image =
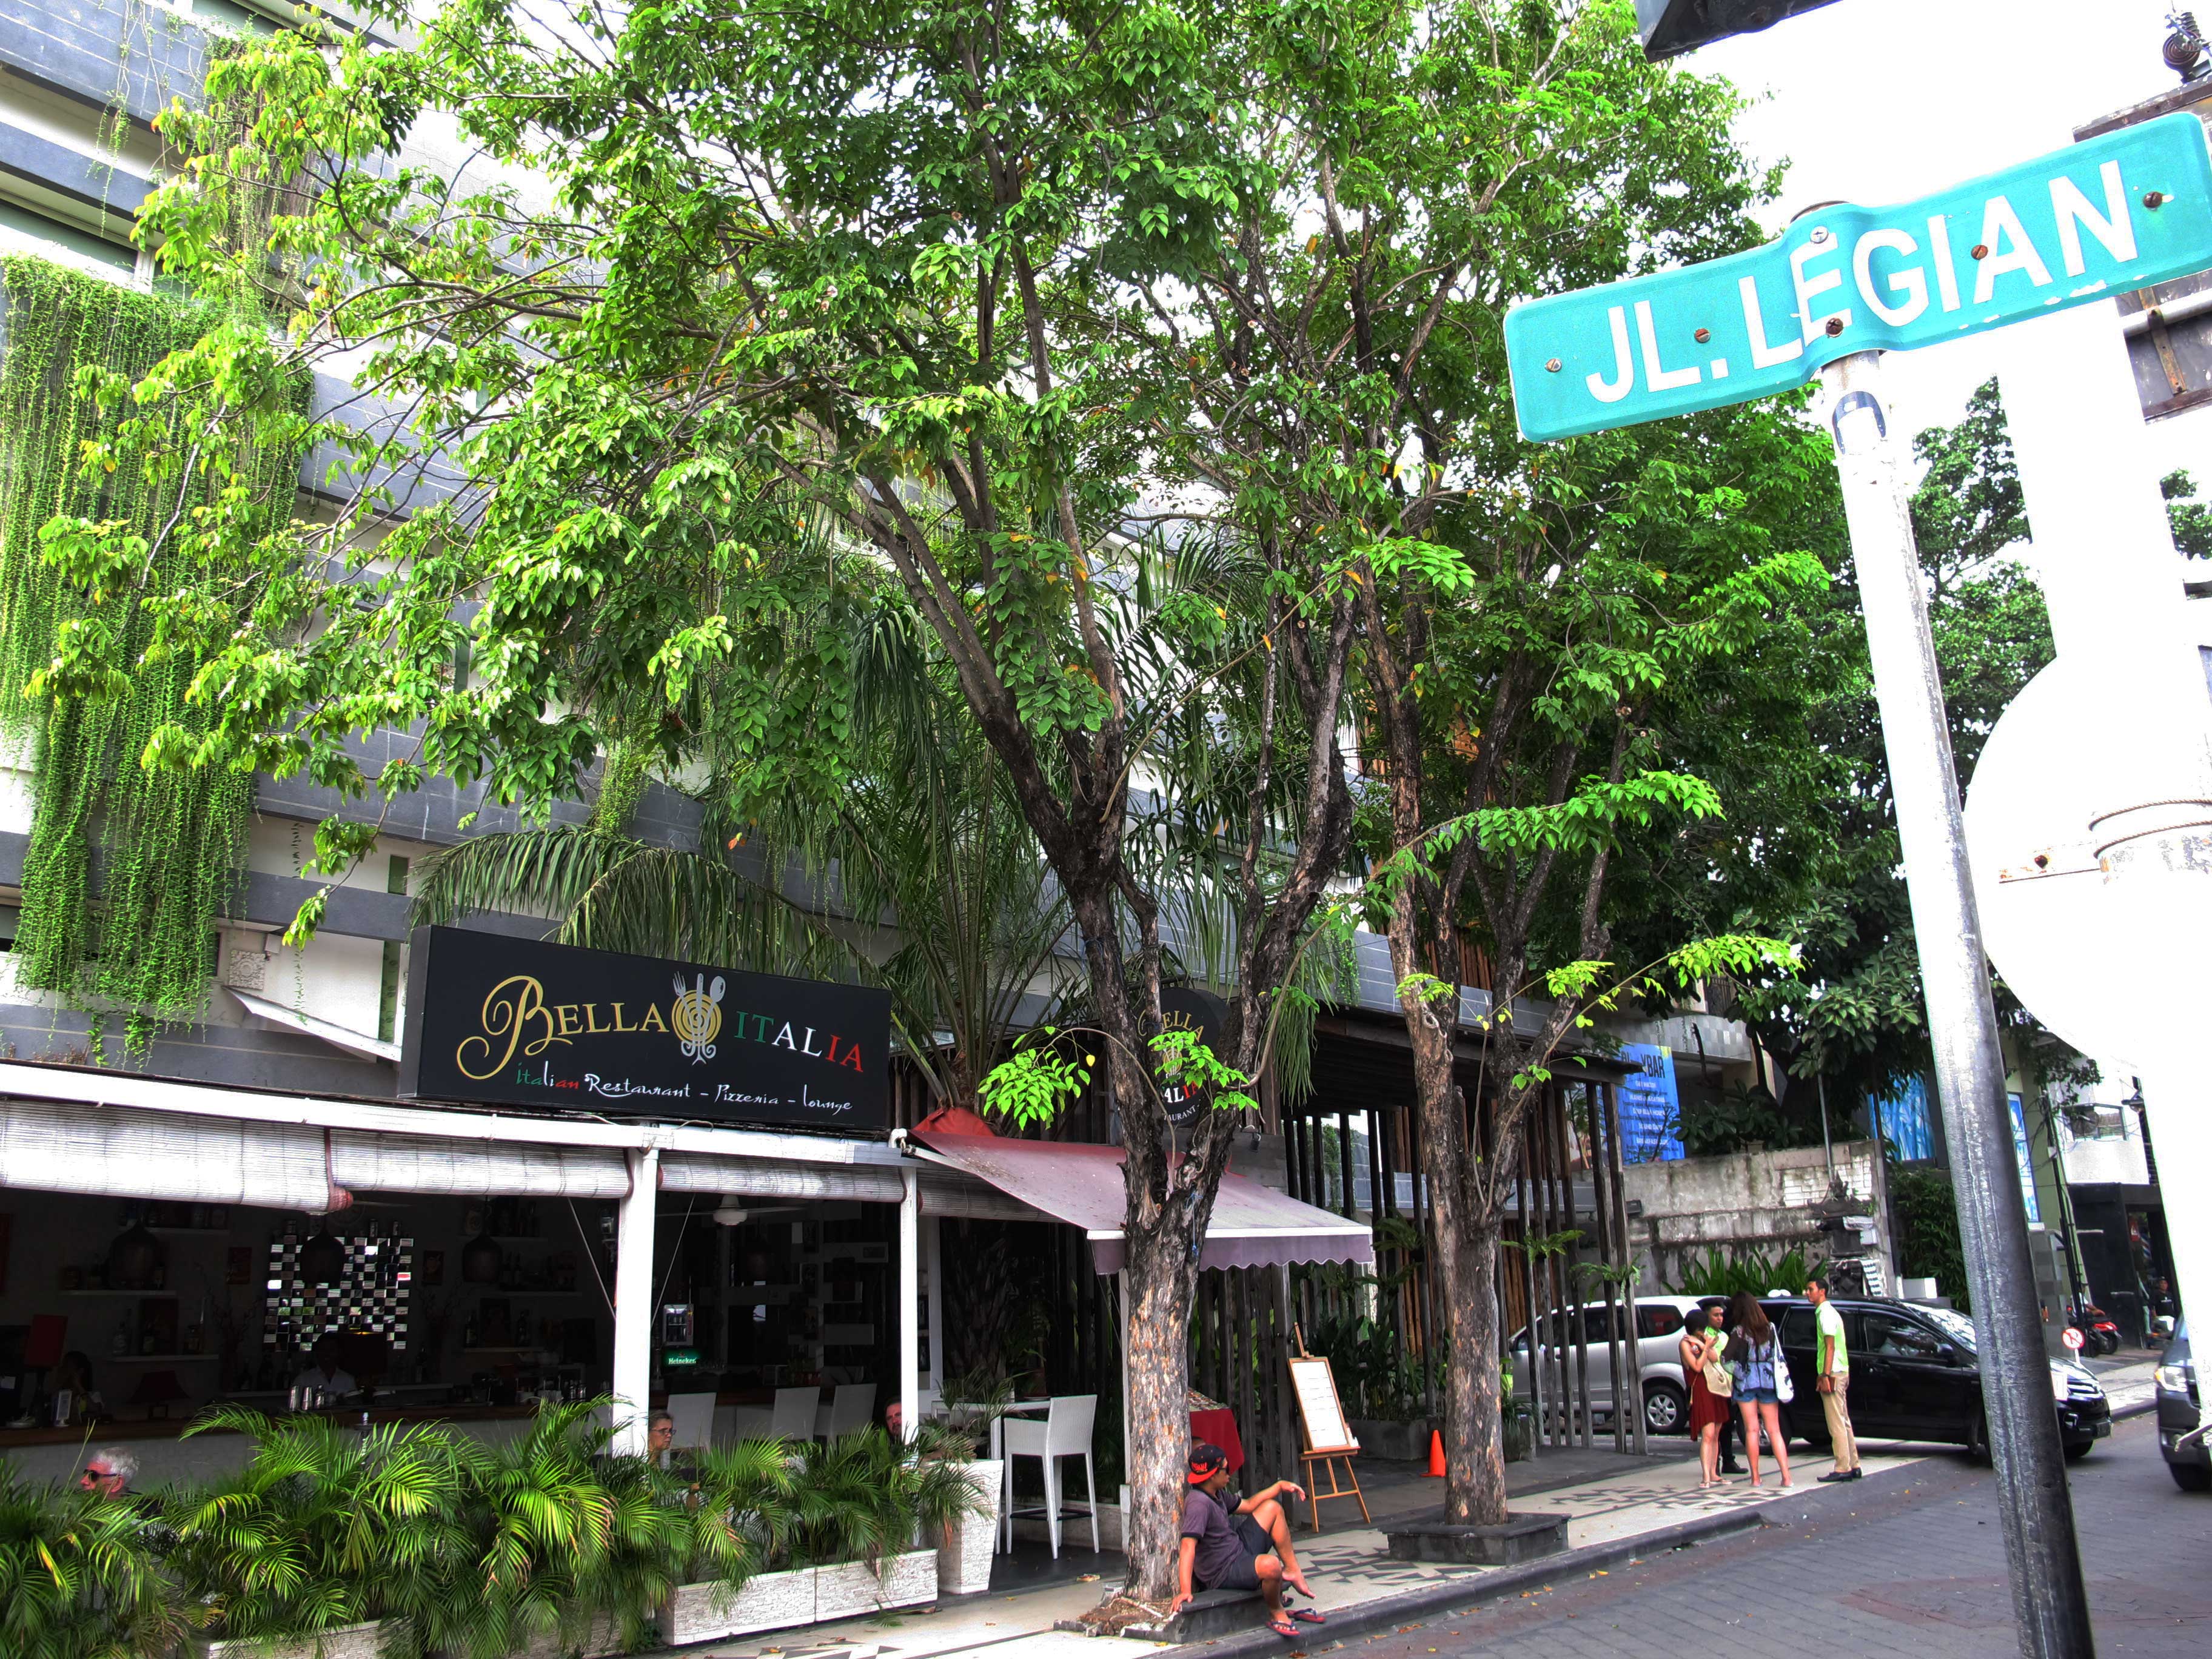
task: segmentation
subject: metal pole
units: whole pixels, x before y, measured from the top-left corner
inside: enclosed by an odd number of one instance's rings
[[[1985,1408],[2021,1650],[2027,1659],[2088,1659],[2094,1650],[2048,1371],[1988,972],[1969,872],[1957,783],[1901,464],[1904,447],[1884,398],[1880,354],[1864,351],[1822,369],[1887,757],[1922,973],[1942,1111],[1948,1138],[1967,1273],[1973,1296]]]
[[[1825,1097],[1825,1073],[1816,1073],[1816,1085],[1823,1135],[1824,1153],[1832,1191],[1835,1182],[1835,1172],[1829,1115]]]

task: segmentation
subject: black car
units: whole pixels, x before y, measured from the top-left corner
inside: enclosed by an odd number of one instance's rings
[[[2192,1492],[2212,1491],[2212,1452],[2201,1437],[2185,1448],[2179,1443],[2199,1426],[2200,1401],[2197,1374],[2191,1358],[2185,1318],[2179,1323],[2155,1373],[2156,1401],[2160,1449],[2178,1486]]]
[[[1972,1321],[1954,1310],[1891,1300],[1835,1298],[1833,1304],[1844,1317],[1850,1367],[1849,1407],[1855,1432],[1869,1437],[1957,1443],[1976,1455],[1987,1455],[1988,1433]],[[1795,1401],[1785,1408],[1790,1432],[1819,1446],[1828,1437],[1817,1388],[1814,1307],[1802,1297],[1765,1299],[1762,1305],[1778,1328],[1796,1391]],[[2109,1402],[2094,1377],[2079,1365],[2051,1364],[2053,1397],[2066,1457],[2077,1460],[2112,1431]]]

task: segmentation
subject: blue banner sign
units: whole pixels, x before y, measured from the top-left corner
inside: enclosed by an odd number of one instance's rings
[[[1619,1085],[1619,1104],[1624,1163],[1637,1163],[1680,1158],[1686,1155],[1677,1131],[1679,1109],[1677,1084],[1670,1049],[1661,1045],[1622,1044],[1619,1058],[1640,1067]]]
[[[2199,119],[2186,112],[2118,131],[1919,200],[1881,209],[1838,204],[1802,215],[1779,241],[1723,259],[1522,303],[1507,313],[1505,334],[1520,429],[1531,441],[1553,440],[1744,402],[1798,387],[1834,359],[1868,349],[1911,349],[2212,268],[2212,162]]]

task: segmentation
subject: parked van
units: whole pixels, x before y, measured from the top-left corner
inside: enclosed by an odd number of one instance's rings
[[[1684,1322],[1708,1304],[1726,1298],[1640,1293],[1636,1299],[1642,1407],[1648,1434],[1673,1434],[1686,1431],[1689,1395],[1680,1359],[1680,1342]],[[1607,1341],[1605,1304],[1586,1304],[1567,1316],[1583,1320],[1583,1335],[1588,1346],[1589,1389],[1597,1420],[1610,1424],[1615,1401]],[[1528,1335],[1525,1326],[1510,1338],[1515,1395],[1531,1397],[1534,1378],[1528,1358]],[[1567,1395],[1575,1398],[1579,1371],[1577,1350],[1570,1343],[1565,1352]]]

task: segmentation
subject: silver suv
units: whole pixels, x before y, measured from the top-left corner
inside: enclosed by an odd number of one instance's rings
[[[1688,1392],[1680,1358],[1680,1342],[1684,1322],[1705,1305],[1720,1298],[1662,1294],[1638,1295],[1636,1304],[1643,1408],[1647,1433],[1680,1433],[1686,1429]],[[1589,1395],[1599,1418],[1609,1421],[1615,1405],[1604,1304],[1586,1304],[1566,1316],[1582,1318],[1589,1366]],[[1528,1362],[1528,1335],[1525,1326],[1510,1337],[1515,1395],[1530,1396],[1533,1370]],[[1564,1352],[1571,1396],[1578,1371],[1576,1349],[1570,1345]],[[1548,1347],[1541,1349],[1542,1358],[1551,1359]]]

